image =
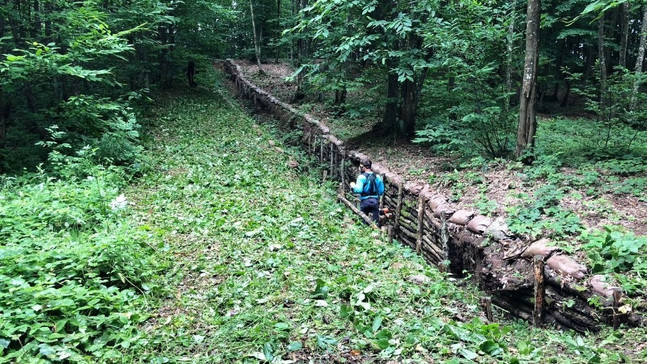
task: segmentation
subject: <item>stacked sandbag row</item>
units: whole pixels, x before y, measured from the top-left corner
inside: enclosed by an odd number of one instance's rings
[[[642,323],[642,318],[630,312],[630,307],[621,305],[621,292],[600,276],[589,277],[585,267],[544,240],[533,242],[524,241],[510,234],[504,222],[480,215],[468,210],[456,210],[443,196],[433,192],[428,184],[408,182],[375,162],[372,169],[384,177],[385,193],[381,204],[393,211],[393,218],[387,221],[390,237],[414,249],[430,263],[459,276],[472,275],[482,289],[492,295],[495,303],[513,315],[532,321],[538,318],[581,331],[598,329],[601,322],[617,324],[622,321],[637,324]],[[324,177],[339,181],[342,186],[341,198],[350,197],[349,186],[357,176],[359,162],[368,156],[359,152],[346,149],[342,141],[330,134],[330,130],[319,121],[282,102],[246,80],[235,63],[227,61],[224,66],[241,94],[254,102],[255,107],[271,113],[286,129],[300,131],[300,144],[324,169]],[[541,278],[533,274],[534,259],[541,262]],[[539,293],[537,286],[537,280],[546,280]],[[345,200],[354,211],[359,211]]]

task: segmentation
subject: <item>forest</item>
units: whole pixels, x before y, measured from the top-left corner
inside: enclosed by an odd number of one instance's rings
[[[397,0],[183,0],[104,0],[100,1],[4,0],[0,2],[0,363],[98,362],[297,363],[644,362],[647,358],[647,330],[634,324],[603,325],[591,333],[553,325],[541,329],[515,316],[510,308],[494,307],[494,319],[480,309],[483,293],[467,272],[458,275],[428,264],[421,255],[365,225],[338,201],[338,182],[327,176],[327,166],[298,147],[305,131],[284,129],[238,93],[223,65],[228,58],[243,66],[245,76],[286,103],[325,122],[337,137],[409,180],[427,184],[461,208],[469,206],[486,217],[504,219],[510,233],[526,242],[548,237],[559,251],[576,257],[587,266],[586,279],[602,274],[624,294],[622,305],[606,306],[594,296],[584,303],[596,309],[636,317],[647,316],[647,88],[644,71],[647,28],[647,5],[644,1],[580,0],[555,1]]]

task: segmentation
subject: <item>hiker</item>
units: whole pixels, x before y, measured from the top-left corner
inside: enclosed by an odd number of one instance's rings
[[[384,184],[382,178],[374,173],[371,169],[373,163],[368,159],[361,161],[360,166],[359,166],[361,173],[357,178],[357,182],[351,182],[350,186],[352,190],[352,192],[360,195],[360,210],[365,214],[371,217],[375,223],[379,228],[379,197],[384,194]]]
[[[197,83],[194,81],[194,77],[196,72],[196,66],[195,61],[191,60],[188,62],[187,69],[187,76],[190,87],[196,87]]]

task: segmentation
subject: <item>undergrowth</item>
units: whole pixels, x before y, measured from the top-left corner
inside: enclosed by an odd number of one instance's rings
[[[141,337],[138,326],[148,318],[146,300],[149,291],[159,288],[149,282],[162,267],[151,254],[154,249],[147,245],[146,233],[129,223],[129,203],[120,192],[125,186],[127,176],[121,168],[95,166],[89,150],[82,150],[75,156],[66,157],[55,152],[50,153],[50,169],[15,177],[4,176],[0,181],[0,362],[30,363],[47,362],[106,362],[119,360],[121,349],[136,345]]]
[[[614,362],[626,357],[644,357],[644,353],[618,351],[615,346],[643,333],[634,329],[625,334],[605,332],[600,336],[583,337],[574,333],[531,329],[526,323],[505,321],[498,311],[497,323],[487,323],[478,311],[478,291],[427,265],[415,252],[396,243],[388,245],[379,234],[360,224],[336,200],[333,183],[320,186],[321,174],[301,152],[287,144],[293,133],[283,138],[270,121],[259,124],[220,95],[200,89],[187,96],[165,99],[146,124],[153,126],[149,152],[154,167],[130,193],[135,195],[138,219],[153,231],[159,232],[170,245],[167,254],[176,264],[162,284],[176,291],[157,303],[157,311],[144,327],[151,337],[135,357],[142,362],[286,363],[297,362],[384,362],[423,363],[432,361],[462,363],[475,362]]]
[[[529,328],[528,323],[508,320],[495,308],[496,322],[486,322],[478,307],[478,291],[468,283],[456,280],[426,264],[415,252],[397,243],[387,244],[382,236],[357,221],[336,200],[333,183],[319,184],[320,173],[308,158],[287,143],[295,136],[282,134],[269,122],[259,125],[226,96],[204,87],[160,99],[158,107],[150,112],[146,142],[147,165],[138,181],[126,188],[127,175],[114,168],[96,167],[81,160],[58,159],[60,169],[55,174],[43,172],[14,179],[4,177],[0,198],[0,288],[0,362],[30,362],[263,363],[394,362],[408,363],[533,362],[612,363],[647,358],[645,350],[632,344],[644,341],[645,330],[604,331],[598,336]]]

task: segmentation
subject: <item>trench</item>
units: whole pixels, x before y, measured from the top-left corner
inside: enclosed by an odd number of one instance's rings
[[[622,323],[632,326],[644,325],[647,321],[639,314],[621,311],[623,291],[609,283],[608,277],[588,274],[589,270],[573,258],[551,246],[547,240],[527,241],[510,233],[504,221],[477,214],[472,210],[456,210],[445,196],[435,192],[427,183],[406,180],[382,166],[373,163],[373,171],[383,177],[385,188],[382,205],[390,210],[394,216],[383,223],[390,241],[395,240],[413,249],[429,263],[457,277],[470,276],[483,292],[482,307],[487,317],[491,317],[491,304],[495,305],[511,316],[521,318],[537,326],[550,325],[582,331],[597,331],[604,325],[618,326]],[[362,214],[350,201],[349,184],[355,180],[357,167],[362,159],[371,157],[347,148],[342,140],[333,135],[328,127],[318,120],[277,99],[245,78],[233,60],[223,61],[223,66],[239,97],[250,100],[255,112],[267,114],[278,121],[280,128],[300,135],[295,142],[307,153],[316,158],[324,170],[324,179],[332,179],[339,183],[338,199],[368,223],[368,217]]]

